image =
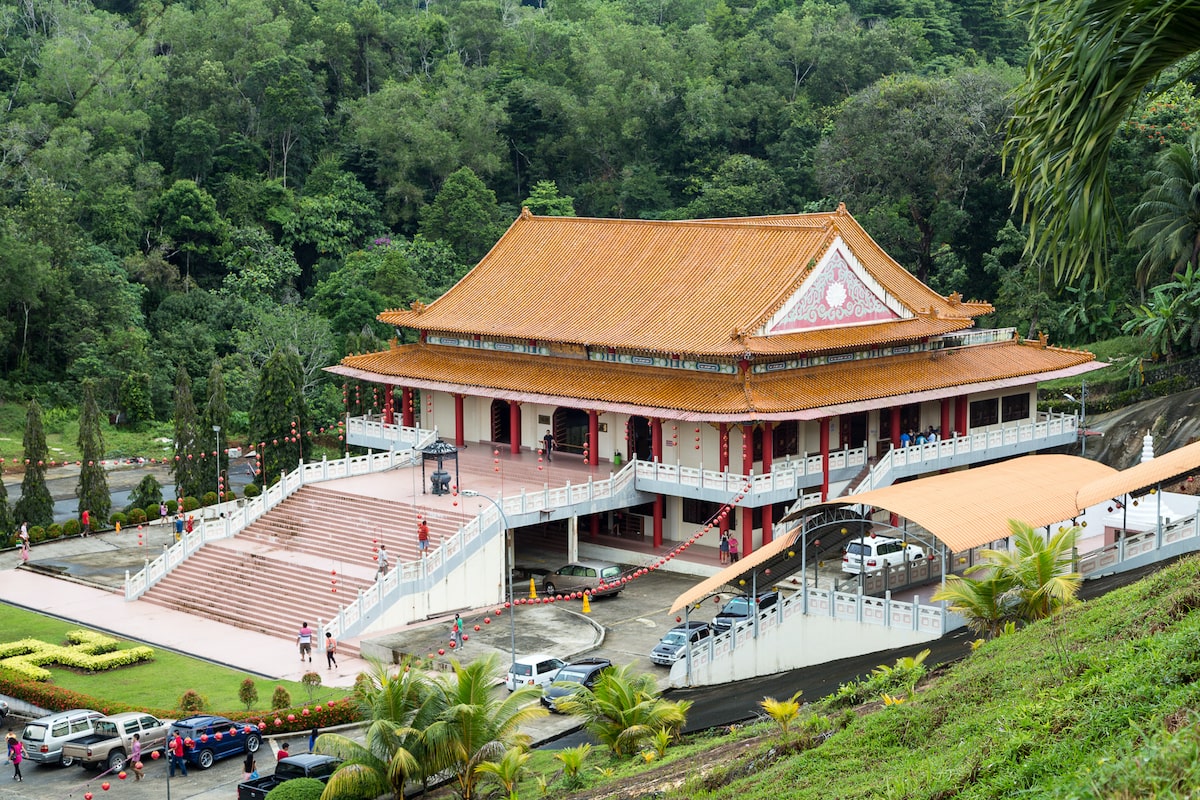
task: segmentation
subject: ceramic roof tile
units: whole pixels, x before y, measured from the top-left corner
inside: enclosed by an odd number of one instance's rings
[[[330,371],[368,379],[459,388],[484,394],[535,395],[676,410],[701,415],[787,413],[961,386],[966,391],[974,383],[1042,374],[1081,365],[1094,360],[1090,353],[1014,341],[993,344],[743,376],[637,366],[554,357],[541,357],[421,344],[399,346],[384,352],[348,357]]]
[[[431,331],[694,355],[737,356],[746,353],[816,352],[840,346],[841,336],[857,345],[896,342],[899,335],[925,336],[954,329],[952,319],[966,320],[992,309],[986,304],[960,303],[933,292],[886,255],[844,209],[833,213],[743,219],[672,222],[532,216],[524,211],[482,261],[440,299],[414,310],[389,310],[378,316],[385,323]],[[839,235],[869,274],[912,314],[932,311],[941,321],[930,326],[889,323],[825,329],[767,337],[753,335],[798,290],[811,265],[819,261]]]

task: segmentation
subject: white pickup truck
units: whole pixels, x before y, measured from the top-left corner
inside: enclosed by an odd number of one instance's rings
[[[93,733],[63,743],[63,757],[76,760],[84,767],[105,767],[114,773],[124,769],[130,752],[134,735],[139,733],[142,752],[147,759],[154,750],[165,750],[167,734],[170,723],[143,712],[125,712],[95,720]]]

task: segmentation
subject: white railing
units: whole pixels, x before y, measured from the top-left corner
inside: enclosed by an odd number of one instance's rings
[[[756,637],[767,635],[779,628],[785,620],[802,615],[817,615],[847,621],[858,622],[940,636],[944,631],[945,612],[940,606],[922,605],[918,596],[911,602],[893,600],[888,596],[881,598],[858,593],[850,593],[808,588],[806,613],[804,592],[795,592],[768,610],[759,612],[756,626],[754,618],[739,621],[729,631],[710,637],[707,641],[692,646],[691,659],[693,671],[718,658],[731,655],[736,649],[747,645]]]
[[[124,592],[127,601],[136,600],[206,543],[234,536],[306,484],[383,471],[416,463],[416,449],[402,451],[388,451],[301,464],[257,497],[231,501],[205,508],[199,527],[182,538],[135,574],[126,573]],[[436,438],[436,431],[424,431],[416,444],[424,446]]]
[[[1126,560],[1146,555],[1167,546],[1174,545],[1192,540],[1191,547],[1173,548],[1172,555],[1180,549],[1200,550],[1200,513],[1162,526],[1161,537],[1157,528],[1123,537],[1113,544],[1081,555],[1078,560],[1077,571],[1085,577],[1099,574],[1116,567]]]
[[[428,432],[418,428],[385,423],[381,415],[367,415],[358,417],[346,417],[346,442],[363,446],[372,446],[360,443],[368,439],[374,442],[384,441],[394,450],[418,449],[428,443],[426,436]],[[359,440],[352,442],[352,437]]]

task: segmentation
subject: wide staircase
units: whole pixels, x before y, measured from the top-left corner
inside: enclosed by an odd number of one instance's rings
[[[206,544],[143,595],[142,600],[293,641],[302,622],[328,621],[361,590],[373,584],[377,573],[376,548],[385,544],[393,569],[399,562],[418,560],[416,510],[390,501],[310,484],[296,492],[233,538]],[[457,532],[459,520],[435,513],[427,516],[431,549]],[[338,647],[348,655],[359,655],[354,642],[342,641]]]

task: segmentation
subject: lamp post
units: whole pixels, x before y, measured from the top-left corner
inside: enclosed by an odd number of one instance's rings
[[[1086,456],[1086,439],[1087,435],[1086,424],[1086,381],[1081,381],[1081,390],[1080,399],[1077,399],[1069,393],[1064,392],[1063,396],[1068,400],[1080,404],[1080,425],[1081,447],[1081,456]]]
[[[221,426],[213,424],[212,429],[215,435],[216,443],[216,484],[218,495],[218,503],[224,499],[221,495],[220,489],[221,477],[220,442],[220,438]]]
[[[512,567],[509,561],[510,553],[510,543],[509,539],[510,533],[508,529],[507,520],[501,505],[496,499],[472,489],[462,489],[461,494],[465,497],[477,497],[491,503],[497,510],[505,537],[504,546],[504,565],[507,578],[508,600],[508,612],[510,620],[511,663],[515,663],[516,652],[515,637],[515,608],[512,575]]]

